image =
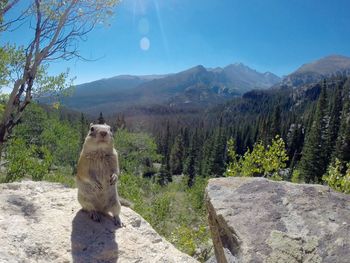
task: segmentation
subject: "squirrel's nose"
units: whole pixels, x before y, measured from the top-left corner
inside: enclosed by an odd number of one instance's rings
[[[103,138],[104,137],[107,135],[107,132],[105,131],[101,131],[100,134]]]

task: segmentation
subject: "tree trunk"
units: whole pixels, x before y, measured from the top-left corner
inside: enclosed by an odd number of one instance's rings
[[[3,146],[4,145],[1,141],[0,146],[0,167],[2,166],[2,162],[1,164],[2,160]]]

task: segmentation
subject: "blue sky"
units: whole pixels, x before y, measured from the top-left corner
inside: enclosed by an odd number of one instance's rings
[[[123,74],[159,74],[177,72],[199,64],[209,67],[224,66],[231,63],[241,62],[261,72],[270,71],[281,76],[290,73],[303,64],[330,54],[338,54],[350,56],[350,1],[345,0],[156,0],[123,0],[116,10],[115,16],[111,19],[109,27],[99,27],[89,34],[86,42],[80,43],[81,54],[87,58],[98,60],[89,62],[74,60],[53,63],[50,67],[51,73],[57,73],[69,67],[72,75],[77,77],[76,84]],[[21,28],[13,32],[2,36],[2,42],[8,40],[20,43],[30,31],[25,28]]]

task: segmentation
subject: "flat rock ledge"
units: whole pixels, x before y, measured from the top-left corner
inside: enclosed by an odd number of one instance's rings
[[[296,184],[285,182],[276,182],[261,178],[246,178],[232,177],[211,179],[206,189],[206,202],[209,213],[209,222],[212,235],[217,262],[223,263],[228,262],[234,262],[239,263],[244,262],[295,263],[305,262],[350,263],[350,196],[336,192],[325,186],[318,185]]]
[[[178,250],[171,244],[158,235],[152,227],[139,215],[127,207],[122,207],[121,218],[126,227],[116,228],[110,217],[103,217],[101,223],[93,222],[85,212],[81,211],[77,198],[77,189],[71,189],[55,183],[25,181],[20,183],[0,184],[0,262],[71,262],[82,263],[109,262],[197,262],[196,260]]]

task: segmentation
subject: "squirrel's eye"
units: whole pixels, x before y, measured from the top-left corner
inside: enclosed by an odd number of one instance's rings
[[[91,127],[90,130],[92,133],[94,131],[94,127]]]

